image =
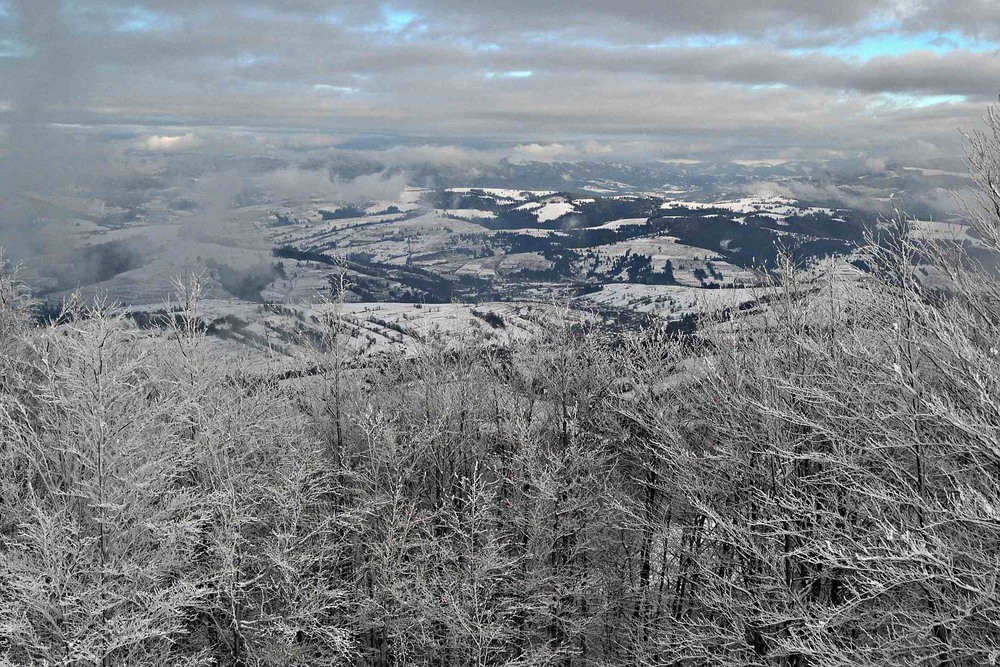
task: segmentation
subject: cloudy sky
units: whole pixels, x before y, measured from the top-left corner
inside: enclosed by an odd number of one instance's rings
[[[959,128],[973,127],[1000,90],[1000,2],[985,0],[551,0],[396,0],[391,3],[327,0],[0,0],[0,117],[15,148],[50,123],[132,138],[149,151],[183,150],[226,141],[295,147],[431,147],[438,151],[502,151],[524,159],[642,158],[677,159],[810,159],[841,156],[914,160],[960,153]]]

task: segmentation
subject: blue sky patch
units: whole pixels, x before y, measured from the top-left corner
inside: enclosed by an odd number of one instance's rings
[[[908,33],[885,31],[852,42],[829,45],[813,48],[803,48],[791,49],[792,53],[800,54],[817,53],[845,59],[855,59],[866,61],[878,57],[896,57],[919,51],[928,51],[942,56],[955,51],[982,52],[990,52],[1000,48],[1000,44],[985,40],[972,39],[960,33],[946,33],[934,32]]]

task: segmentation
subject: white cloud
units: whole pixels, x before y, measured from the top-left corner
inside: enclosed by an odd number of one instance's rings
[[[580,153],[575,146],[558,143],[541,144],[537,143],[519,145],[511,150],[511,158],[516,160],[545,162],[574,160],[578,158]]]
[[[404,173],[389,174],[382,172],[359,176],[352,179],[331,179],[327,171],[291,167],[249,177],[245,183],[266,189],[277,197],[301,200],[313,197],[320,197],[352,203],[396,199],[407,185],[407,179]]]
[[[172,152],[184,150],[196,147],[201,145],[201,139],[190,133],[182,135],[171,135],[151,136],[147,138],[142,142],[142,146],[145,150],[153,152]]]

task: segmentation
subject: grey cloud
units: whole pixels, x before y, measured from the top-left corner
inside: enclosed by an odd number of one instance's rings
[[[750,0],[680,0],[668,3],[657,0],[641,0],[624,3],[611,3],[594,0],[579,3],[572,0],[552,0],[544,5],[526,0],[495,4],[485,12],[472,11],[470,5],[459,0],[421,3],[430,11],[443,6],[468,20],[476,21],[486,29],[522,30],[534,26],[550,30],[566,30],[571,33],[580,25],[591,31],[619,36],[623,33],[645,37],[691,33],[753,35],[779,33],[791,27],[823,31],[838,27],[848,27],[891,6],[884,0],[869,2],[862,0]]]
[[[687,0],[577,1],[474,3],[456,0],[402,0],[390,4],[394,12],[410,12],[413,22],[386,25],[386,8],[379,2],[308,0],[75,0],[17,0],[9,18],[0,18],[0,37],[16,34],[22,45],[42,44],[30,58],[0,57],[0,98],[11,133],[7,150],[29,154],[45,143],[37,134],[49,121],[71,124],[151,126],[141,137],[192,135],[196,150],[241,150],[240,145],[225,148],[200,134],[201,130],[342,137],[373,134],[409,137],[429,146],[436,141],[463,143],[485,138],[535,148],[536,155],[587,156],[579,148],[588,140],[621,148],[629,142],[699,152],[803,150],[888,151],[901,142],[958,147],[957,126],[975,123],[983,99],[993,98],[1000,75],[1000,58],[990,52],[911,53],[860,61],[787,48],[842,43],[884,33],[888,24],[901,31],[955,32],[986,36],[997,32],[1000,14],[994,3],[977,0]],[[938,106],[892,97],[966,95],[972,102]],[[295,150],[309,150],[312,138]]]
[[[0,184],[9,191],[38,186],[41,181],[52,179],[67,166],[67,160],[59,158],[61,149],[71,150],[71,146],[59,146],[48,125],[50,110],[57,105],[67,105],[80,95],[79,81],[84,73],[83,64],[76,54],[76,38],[62,21],[60,0],[15,0],[13,7],[19,17],[18,32],[25,56],[20,58],[7,58],[9,65],[5,68],[9,107],[6,140],[3,145],[4,158],[0,163]]]
[[[927,51],[895,56],[852,61],[821,54],[794,55],[777,49],[748,46],[729,46],[702,48],[641,48],[592,50],[582,48],[552,46],[541,48],[531,55],[496,55],[489,60],[494,68],[529,69],[537,73],[550,72],[560,75],[571,72],[649,75],[676,81],[694,80],[751,85],[767,85],[778,84],[802,88],[858,91],[868,93],[912,93],[938,95],[994,95],[990,85],[1000,80],[1000,59],[995,52],[956,52],[940,55]]]
[[[902,16],[902,23],[905,28],[915,31],[957,31],[969,36],[982,39],[1000,39],[1000,4],[992,0],[921,0],[915,4],[917,9]]]
[[[598,32],[609,35],[636,34],[655,34],[666,35],[693,32],[711,34],[756,34],[781,31],[791,27],[825,29],[833,26],[850,27],[867,18],[892,14],[896,4],[888,0],[713,0],[634,0],[612,4],[601,0],[551,0],[543,4],[530,0],[511,0],[501,3],[472,3],[461,0],[412,0],[388,4],[392,9],[413,11],[416,21],[432,30],[441,30],[443,26],[464,26],[466,31],[495,36],[510,32]],[[311,19],[322,18],[362,25],[379,25],[382,3],[350,0],[332,3],[322,0],[259,0],[248,2],[241,0],[178,0],[167,6],[155,0],[107,0],[100,3],[80,3],[83,8],[98,16],[114,15],[114,11],[140,6],[148,12],[184,16],[218,14],[255,17],[269,21],[289,16]]]
[[[835,206],[863,210],[890,216],[896,211],[921,211],[945,218],[963,214],[963,201],[968,201],[968,193],[960,190],[956,191],[935,187],[925,188],[917,192],[888,193],[882,189],[859,186],[848,186],[831,182],[819,183],[801,180],[786,180],[782,182],[757,182],[746,187],[747,194],[754,196],[780,196]]]

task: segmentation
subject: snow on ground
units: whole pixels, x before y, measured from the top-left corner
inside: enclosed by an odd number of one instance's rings
[[[628,226],[638,226],[645,225],[647,221],[647,218],[625,218],[611,221],[603,224],[594,229],[609,229],[613,230]]]
[[[352,330],[350,344],[353,352],[363,356],[390,351],[402,352],[409,355],[419,354],[423,346],[432,341],[437,341],[452,349],[474,344],[494,342],[505,344],[518,340],[525,340],[538,333],[551,308],[542,304],[524,303],[445,304],[433,305],[398,303],[348,303],[340,305],[320,305],[309,310],[306,319],[332,312]]]
[[[543,324],[553,316],[552,306],[534,302],[463,304],[357,303],[272,306],[225,299],[205,299],[198,304],[198,316],[202,322],[211,326],[208,343],[222,355],[231,358],[245,358],[268,365],[271,371],[307,367],[318,355],[312,347],[329,322],[338,322],[349,334],[345,339],[349,354],[356,359],[390,351],[416,356],[431,342],[453,349],[468,345],[497,343],[504,344],[527,339],[539,333]],[[162,304],[128,306],[128,312],[164,313]],[[577,311],[570,315],[585,320],[593,316]]]
[[[383,223],[398,222],[404,219],[400,214],[388,214],[351,218],[347,218],[325,221],[316,221],[266,229],[276,245],[297,245],[307,241],[312,244],[330,234],[340,234],[353,230],[369,227]]]
[[[582,190],[602,195],[609,194],[616,194],[623,191],[634,190],[633,186],[622,182],[608,179],[591,180],[588,185],[583,186]]]
[[[567,202],[553,202],[545,204],[536,211],[538,221],[541,223],[557,219],[567,214],[572,213],[575,209],[574,204]]]
[[[499,273],[511,273],[526,269],[533,270],[545,270],[551,268],[552,264],[550,260],[544,258],[541,253],[533,252],[524,252],[502,256],[495,267]]]
[[[703,281],[727,285],[736,283],[753,284],[758,280],[752,272],[729,263],[712,251],[679,243],[675,237],[663,236],[661,237],[642,237],[594,247],[590,250],[596,257],[596,264],[592,264],[592,259],[583,259],[583,268],[588,270],[593,267],[600,273],[610,273],[616,260],[625,255],[639,255],[649,257],[654,270],[661,271],[667,260],[671,262],[674,278],[684,286],[700,287]],[[704,273],[703,277],[699,277],[696,273]]]
[[[390,200],[384,200],[373,202],[365,211],[370,214],[377,214],[383,212],[392,205],[402,212],[406,212],[417,209],[421,207],[420,201],[428,190],[420,188],[408,187],[401,191],[396,199]]]
[[[904,171],[915,172],[925,176],[950,176],[968,179],[970,177],[968,173],[950,171],[907,166],[902,168]]]
[[[970,227],[966,225],[949,222],[942,222],[923,220],[912,220],[911,225],[913,237],[922,239],[961,242],[975,242],[974,238],[969,235]]]
[[[298,262],[291,260],[284,260],[283,265],[286,277],[277,279],[260,292],[264,301],[272,303],[287,304],[307,304],[316,302],[322,299],[323,295],[329,294],[330,286],[329,278],[334,271],[329,266],[316,264],[309,262]]]
[[[275,245],[294,245],[298,247],[314,249],[329,255],[341,255],[357,252],[366,252],[372,254],[375,261],[388,262],[414,254],[437,252],[449,247],[456,235],[482,234],[487,230],[471,221],[444,216],[442,211],[431,211],[414,217],[389,216],[372,216],[292,227],[277,228],[270,230]]]
[[[623,283],[606,285],[599,291],[580,297],[580,301],[594,306],[633,310],[655,315],[669,319],[674,319],[696,312],[714,312],[727,307],[737,307],[745,303],[752,303],[757,299],[755,290],[746,288],[736,289],[703,289],[687,286],[661,285],[647,285]]]
[[[721,259],[717,254],[709,250],[679,243],[677,238],[668,236],[644,237],[621,241],[614,243],[596,246],[589,250],[602,257],[614,258],[627,254],[633,254],[650,256],[652,260],[662,262],[668,259],[711,260]]]
[[[409,202],[386,200],[376,202],[364,210],[369,215],[376,215],[385,213],[390,207],[394,207],[399,211],[403,213],[409,212],[421,208],[420,204],[413,202]]]
[[[495,234],[510,234],[531,236],[535,237],[546,238],[553,235],[558,236],[568,236],[566,232],[555,230],[532,228],[522,228],[518,229],[509,229],[495,230],[491,233]]]
[[[445,215],[460,218],[474,218],[495,219],[496,217],[496,212],[476,209],[445,209],[441,211]]]
[[[50,210],[58,215],[80,217],[95,220],[100,220],[113,211],[119,211],[123,210],[110,207],[103,201],[97,198],[85,197],[64,194],[48,193],[25,192],[20,195],[24,200],[40,206]]]
[[[452,192],[460,194],[466,194],[476,192],[481,192],[499,199],[515,201],[524,201],[533,197],[553,195],[555,191],[541,191],[521,190],[502,188],[449,188],[447,192]]]
[[[411,204],[419,202],[420,199],[427,190],[422,188],[407,187],[400,193],[399,198],[400,202],[407,204]]]
[[[772,197],[748,197],[737,199],[712,202],[704,202],[677,200],[668,200],[661,205],[661,210],[668,210],[676,208],[684,208],[694,210],[719,209],[745,215],[757,215],[770,217],[776,220],[783,220],[788,217],[796,215],[821,214],[833,215],[836,211],[830,208],[820,207],[809,207],[803,206],[793,199],[777,196]]]
[[[469,275],[487,279],[491,279],[496,277],[496,267],[500,258],[491,257],[477,259],[467,262],[455,271],[455,275]]]

